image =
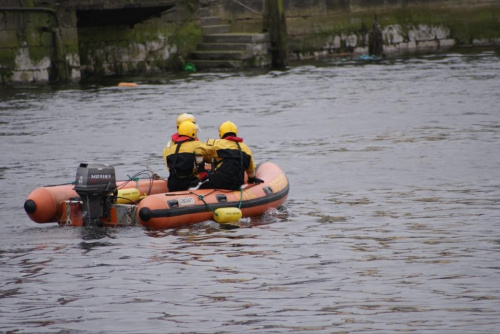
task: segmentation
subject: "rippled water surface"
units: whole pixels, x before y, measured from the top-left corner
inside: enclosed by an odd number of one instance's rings
[[[135,88],[116,87],[120,79],[63,87],[0,87],[1,147],[0,300],[0,333],[359,333],[500,333],[500,52],[492,50],[469,53],[454,53],[370,62],[328,60],[309,64],[295,64],[285,72],[208,73],[132,78],[140,85]],[[149,167],[162,176],[168,176],[160,155],[165,142],[175,130],[175,117],[184,111],[195,114],[202,128],[200,139],[215,137],[219,123],[232,119],[259,162],[271,160],[282,166],[292,186],[285,207],[251,219],[244,219],[239,230],[221,230],[213,221],[177,230],[151,231],[138,227],[92,231],[31,222],[23,210],[24,199],[36,186],[72,182],[80,162],[113,164],[120,180]]]

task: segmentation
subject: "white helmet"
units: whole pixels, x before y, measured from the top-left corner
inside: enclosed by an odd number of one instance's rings
[[[177,129],[179,129],[179,125],[183,122],[186,121],[190,121],[195,124],[196,124],[198,130],[199,130],[199,126],[197,125],[195,117],[191,114],[187,113],[182,113],[184,114],[179,115],[176,122],[177,124]]]

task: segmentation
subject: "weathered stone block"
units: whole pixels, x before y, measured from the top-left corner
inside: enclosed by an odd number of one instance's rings
[[[435,50],[439,48],[439,42],[435,40],[433,41],[423,41],[417,42],[417,50]]]
[[[30,70],[34,71],[47,70],[51,67],[51,60],[49,55],[43,57],[38,58],[40,59],[33,60],[31,53],[36,53],[40,54],[44,52],[45,48],[33,47],[28,48],[26,47],[18,50],[15,61],[16,65],[16,70]]]
[[[17,48],[19,45],[17,32],[14,30],[0,30],[0,49],[7,48]]]
[[[445,48],[452,47],[456,45],[456,43],[454,39],[440,39],[439,42],[439,47],[441,48]]]
[[[391,25],[386,27],[382,30],[383,40],[384,40],[386,44],[396,44],[404,42],[405,38],[403,34],[402,29],[400,25]]]
[[[344,11],[349,10],[350,6],[350,1],[348,0],[325,0],[327,12],[328,11]]]

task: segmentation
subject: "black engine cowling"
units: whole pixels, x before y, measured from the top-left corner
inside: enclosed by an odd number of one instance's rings
[[[106,164],[93,164],[81,163],[77,170],[74,190],[78,193],[82,201],[83,221],[84,226],[102,226],[101,217],[109,217],[111,207],[114,201],[114,194],[116,190],[116,179],[114,167]]]

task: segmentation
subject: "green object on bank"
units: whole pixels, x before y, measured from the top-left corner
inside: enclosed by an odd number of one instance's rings
[[[196,72],[196,66],[194,64],[190,63],[186,63],[184,66],[184,71],[195,72]]]

